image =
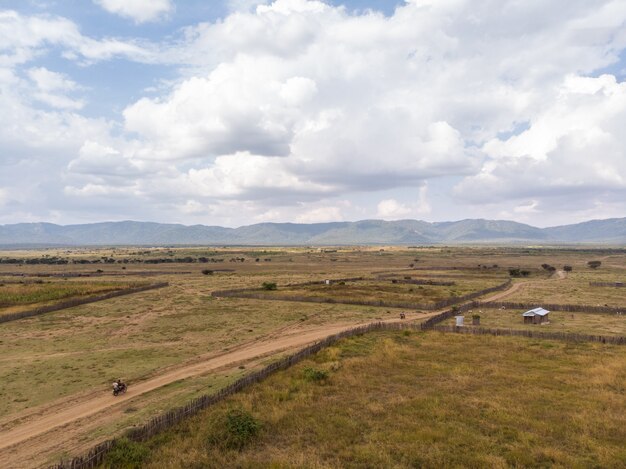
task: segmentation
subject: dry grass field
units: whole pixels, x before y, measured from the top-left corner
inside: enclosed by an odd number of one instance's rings
[[[73,299],[122,290],[131,287],[144,285],[139,282],[115,282],[78,280],[74,279],[52,280],[26,280],[4,279],[0,278],[0,315],[24,310],[36,307],[51,305],[63,300]]]
[[[221,354],[289,334],[335,326],[348,326],[378,320],[396,320],[403,309],[365,306],[211,297],[212,291],[241,288],[258,289],[265,281],[278,283],[278,290],[265,293],[278,296],[291,290],[284,285],[352,277],[366,277],[369,282],[293,287],[294,295],[332,295],[336,299],[347,298],[433,300],[451,295],[460,295],[500,283],[509,277],[509,268],[529,269],[530,276],[513,280],[521,285],[504,300],[544,299],[554,302],[626,305],[625,289],[589,287],[589,281],[621,281],[626,275],[626,252],[570,249],[408,247],[274,248],[166,248],[51,249],[32,251],[0,252],[0,288],[13,303],[8,308],[27,308],[80,295],[89,295],[115,287],[166,281],[171,286],[0,324],[0,434],[30,422],[68,403],[78,403],[100,396],[108,396],[111,381],[121,376],[131,388],[169,372]],[[38,463],[55,461],[59,456],[73,454],[194,397],[216,390],[277,356],[275,352],[241,364],[237,363],[170,383],[118,405],[78,426],[70,442],[60,440],[55,446],[45,447],[45,438],[23,451],[38,451]],[[575,313],[576,321],[567,321],[567,326],[591,333],[621,334],[621,323],[604,320],[602,315],[590,316],[595,322]],[[544,262],[559,267],[572,264],[573,270],[565,280],[554,279],[540,267]],[[391,282],[406,277],[456,282],[454,286],[412,285]],[[602,266],[595,271],[587,267],[588,260],[602,259]],[[37,264],[32,260],[55,258],[67,263]],[[410,311],[410,319],[420,319],[422,312]],[[8,455],[0,447],[0,458]],[[483,325],[492,320],[484,316]]]
[[[487,328],[517,329],[538,331],[575,333],[608,336],[626,336],[626,309],[623,315],[596,313],[552,311],[549,316],[551,321],[546,324],[524,324],[522,314],[526,310],[518,309],[487,309],[481,308],[465,313],[465,327],[471,327],[472,315],[476,314],[480,315],[480,326]],[[456,320],[452,319],[443,324],[454,325]]]
[[[344,341],[285,372],[281,372],[206,411],[191,420],[142,445],[128,445],[112,454],[109,463],[115,463],[117,457],[144,459],[141,468],[166,468],[279,467],[283,468],[444,467],[622,467],[626,466],[624,388],[626,380],[626,348],[509,338],[459,336],[432,332],[419,334],[377,333]]]

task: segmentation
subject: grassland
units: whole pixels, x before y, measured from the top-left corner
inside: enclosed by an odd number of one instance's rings
[[[513,338],[460,336],[435,333],[416,334],[384,333],[346,340],[289,370],[277,374],[147,443],[148,455],[142,468],[225,467],[349,467],[624,467],[626,461],[623,395],[626,376],[626,348],[583,344],[571,344]],[[219,441],[225,437],[223,427],[218,426],[230,409],[241,409],[252,414],[261,429],[241,450],[224,447]],[[316,381],[306,369],[325,371],[329,377]]]
[[[465,314],[466,318],[465,323],[467,327],[471,327],[471,314],[480,314],[480,327],[544,331],[574,333],[609,336],[626,336],[626,309],[624,315],[607,314],[601,313],[567,312],[554,311],[550,312],[550,323],[538,325],[532,324],[524,324],[522,314],[526,310],[510,309],[477,309]],[[453,318],[445,323],[449,325],[456,324]]]
[[[626,289],[611,287],[591,287],[589,282],[626,282],[626,269],[614,268],[601,268],[597,270],[582,268],[569,273],[566,278],[559,283],[559,288],[555,289],[550,283],[534,283],[531,288],[523,288],[506,300],[515,302],[540,302],[566,304],[578,304],[616,306],[626,306]]]
[[[129,282],[107,282],[67,280],[45,280],[30,281],[0,280],[0,315],[34,307],[53,304],[59,301],[122,290],[130,287],[143,285],[141,283]]]
[[[5,286],[42,279],[43,284],[23,283],[20,287],[75,286],[86,289],[134,283],[168,281],[169,288],[136,294],[0,325],[0,426],[45,406],[91,394],[106,393],[112,379],[121,377],[132,384],[211,355],[278,334],[286,328],[304,329],[332,324],[350,324],[398,317],[398,309],[364,306],[211,297],[212,291],[239,288],[258,289],[263,282],[276,282],[280,289],[267,295],[285,294],[285,285],[349,277],[375,278],[382,272],[395,274],[387,279],[344,285],[294,287],[292,294],[327,295],[329,291],[337,298],[402,299],[418,302],[461,294],[503,282],[511,267],[530,269],[530,277],[514,281],[530,283],[506,301],[522,301],[545,298],[555,302],[589,304],[624,304],[624,289],[589,287],[589,281],[621,281],[626,273],[626,253],[606,251],[500,248],[387,247],[381,248],[344,247],[328,250],[308,248],[134,248],[21,251],[0,254],[0,258],[14,257],[25,260],[35,257],[56,256],[69,262],[64,265],[0,264],[0,284],[6,278]],[[222,370],[215,374],[186,379],[137,398],[113,420],[89,429],[80,441],[98,441],[196,396],[219,388],[255,366],[247,363],[245,369]],[[567,321],[567,327],[580,327],[580,332],[621,334],[621,323],[604,320],[602,315],[593,315],[594,323],[574,312],[576,321]],[[455,281],[455,286],[392,284],[391,279],[407,277]],[[543,262],[560,267],[571,264],[575,270],[564,280],[550,279],[540,266]],[[191,258],[193,262],[145,264],[144,260]],[[602,266],[594,271],[586,267],[587,260],[602,259]],[[24,298],[12,308],[33,307]],[[70,274],[87,276],[64,280],[55,276]],[[486,313],[482,319],[483,325],[490,326]],[[438,410],[430,418],[438,419]],[[82,264],[86,259],[95,264]]]
[[[313,285],[280,287],[274,291],[259,291],[265,299],[298,299],[302,301],[319,300],[323,299],[339,303],[355,301],[390,303],[396,302],[426,304],[433,303],[455,296],[462,296],[480,290],[501,284],[504,278],[484,277],[479,275],[473,278],[455,278],[453,286],[439,286],[392,283],[393,279],[388,279],[336,282],[326,285],[321,282]]]

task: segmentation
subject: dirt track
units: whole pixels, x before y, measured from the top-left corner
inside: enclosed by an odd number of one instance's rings
[[[360,324],[353,323],[304,328],[299,325],[285,327],[275,332],[270,336],[255,342],[247,343],[227,352],[201,357],[194,363],[183,364],[177,368],[166,370],[158,376],[136,383],[132,383],[126,395],[115,397],[100,390],[93,390],[88,394],[71,396],[63,401],[51,403],[31,409],[25,412],[0,421],[0,458],[3,467],[15,468],[34,467],[44,464],[53,455],[63,450],[79,451],[85,449],[78,443],[79,437],[92,428],[112,422],[121,414],[123,406],[133,399],[171,383],[188,378],[205,374],[209,372],[250,362],[279,352],[301,347]],[[492,295],[486,300],[495,301],[510,295],[532,282],[514,283],[508,290]],[[440,312],[425,314],[408,315],[407,319],[425,319]],[[559,271],[558,278],[564,278]]]
[[[96,391],[86,395],[69,397],[66,401],[44,405],[33,409],[8,421],[3,421],[0,433],[0,459],[5,467],[17,468],[38,466],[44,463],[50,456],[62,448],[67,450],[68,442],[79,436],[86,427],[90,427],[94,418],[102,425],[115,419],[125,404],[132,399],[174,382],[220,369],[234,366],[290,349],[298,348],[322,339],[328,336],[353,327],[359,324],[338,324],[306,329],[298,327],[285,328],[280,336],[246,344],[227,352],[211,356],[192,364],[188,364],[165,372],[153,378],[131,385],[128,392],[122,396],[114,397],[108,392]],[[415,318],[424,319],[437,313],[415,315]],[[74,445],[71,449],[76,450],[79,446]]]

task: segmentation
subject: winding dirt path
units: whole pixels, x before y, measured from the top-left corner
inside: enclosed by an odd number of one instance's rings
[[[202,359],[196,362],[165,371],[159,375],[141,382],[131,384],[127,393],[114,398],[109,392],[93,391],[86,395],[71,396],[64,401],[45,405],[31,409],[25,414],[14,416],[12,420],[2,422],[0,429],[0,459],[3,467],[17,468],[40,466],[53,454],[61,448],[67,449],[67,443],[87,428],[93,418],[97,418],[101,425],[114,420],[124,406],[134,399],[145,394],[177,381],[206,374],[220,369],[232,367],[289,350],[299,348],[350,328],[369,322],[338,324],[307,328],[298,325],[286,327],[259,341],[245,344],[226,352]],[[425,319],[439,312],[410,315],[406,319]]]
[[[39,467],[53,455],[63,450],[79,451],[84,449],[77,443],[86,431],[111,423],[121,415],[124,406],[138,398],[147,399],[145,394],[177,381],[206,374],[217,370],[257,361],[261,358],[305,346],[331,335],[369,322],[335,324],[307,328],[299,324],[287,325],[256,341],[243,344],[226,352],[198,357],[194,363],[186,363],[174,368],[162,370],[161,374],[137,383],[130,383],[129,391],[122,396],[114,397],[108,392],[104,393],[100,390],[93,390],[34,408],[0,421],[0,459],[3,467],[14,468]],[[521,288],[534,282],[514,283],[508,290],[490,296],[485,301],[495,301],[513,294]],[[407,321],[420,321],[442,312],[436,311],[425,314],[407,314]],[[566,278],[558,272],[557,278]],[[399,321],[395,319],[386,322]]]
[[[508,289],[504,291],[496,293],[493,295],[480,301],[488,302],[493,301],[499,301],[510,296],[511,296],[520,290],[530,287],[530,286],[545,282],[545,280],[530,280],[532,281],[519,282],[515,283]],[[551,277],[551,279],[560,280],[567,278],[566,272],[561,270],[557,270]]]

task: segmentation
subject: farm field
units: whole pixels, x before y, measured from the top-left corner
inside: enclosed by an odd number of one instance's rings
[[[482,467],[623,467],[626,463],[623,393],[626,376],[626,347],[527,340],[518,338],[460,336],[433,332],[411,333],[376,333],[345,340],[298,365],[236,395],[145,444],[126,446],[127,453],[144,459],[142,468],[226,467]],[[240,426],[228,425],[228,421],[240,422]],[[115,451],[108,462],[115,463]]]
[[[0,315],[16,312],[37,307],[51,305],[63,300],[73,299],[122,290],[127,288],[145,285],[145,283],[133,282],[116,282],[73,280],[19,280],[0,278]]]
[[[0,251],[0,284],[5,279],[5,286],[64,290],[69,285],[83,292],[98,289],[168,281],[169,286],[0,324],[0,443],[0,457],[15,468],[54,463],[61,458],[81,453],[98,442],[116,435],[194,397],[213,392],[282,355],[342,329],[378,321],[399,321],[400,312],[406,314],[406,321],[422,321],[437,312],[375,305],[340,304],[342,299],[434,301],[477,291],[509,280],[509,268],[526,268],[530,274],[524,278],[514,278],[512,287],[495,295],[504,302],[541,288],[546,297],[571,303],[572,299],[559,296],[569,281],[580,287],[580,305],[602,294],[603,303],[626,304],[610,288],[589,287],[589,281],[621,280],[626,272],[626,252],[618,250],[546,249],[477,247],[457,248],[440,247],[238,248],[188,248],[125,248],[53,249],[26,251]],[[323,297],[331,290],[335,304],[213,297],[213,291],[246,288],[270,295],[308,295]],[[620,324],[603,321],[579,325],[590,333],[621,335]],[[116,401],[110,394],[110,383],[119,377],[130,384],[128,395]],[[541,264],[572,265],[574,270],[564,278],[541,269]],[[408,278],[455,283],[447,286],[400,283]],[[70,420],[74,408],[95,409],[87,419]],[[50,431],[29,437],[28,430],[47,420]],[[323,280],[362,277],[368,281],[324,284]],[[71,438],[52,429],[72,422]],[[602,258],[600,269],[588,269],[587,261]],[[268,282],[278,284],[277,291],[263,291],[260,286]],[[42,303],[22,302],[10,308],[31,308]],[[1,445],[10,436],[17,440],[10,448]],[[286,287],[313,281],[314,285]]]
[[[568,273],[566,278],[560,283],[557,291],[550,284],[538,283],[533,283],[531,288],[523,288],[506,300],[516,302],[541,302],[567,304],[582,304],[602,306],[623,306],[626,302],[626,288],[590,286],[590,282],[626,282],[626,269],[611,267],[595,270],[583,267]]]
[[[399,283],[407,279],[371,279],[340,281],[333,282],[328,285],[321,282],[311,285],[280,286],[274,291],[258,290],[259,299],[293,299],[301,301],[312,301],[316,300],[328,302],[345,303],[356,301],[385,304],[397,302],[411,304],[421,304],[428,305],[448,298],[461,296],[481,290],[497,286],[503,282],[503,278],[483,277],[478,275],[472,278],[466,277],[447,278],[453,285],[421,285],[406,283]],[[434,280],[417,276],[405,276],[415,281],[422,280],[426,282]]]
[[[626,312],[622,315],[598,313],[551,311],[549,315],[551,321],[546,324],[523,324],[522,313],[527,310],[517,309],[475,309],[465,314],[465,327],[471,327],[472,315],[477,313],[480,317],[480,327],[491,328],[530,330],[542,332],[559,332],[609,336],[626,336]],[[454,325],[456,320],[450,319],[443,324]]]

